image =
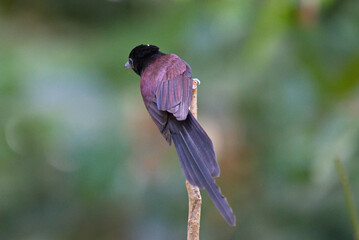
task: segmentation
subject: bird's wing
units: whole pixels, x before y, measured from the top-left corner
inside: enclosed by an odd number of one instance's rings
[[[153,100],[147,107],[147,109],[152,119],[157,126],[163,136],[166,140],[169,145],[171,146],[172,140],[171,135],[167,126],[169,114],[168,112],[159,110],[157,107],[155,102]]]
[[[189,111],[189,107],[192,99],[192,84],[193,84],[190,66],[177,56],[173,54],[169,54],[160,57],[153,63],[148,66],[141,76],[141,92],[147,109],[151,117],[170,146],[171,144],[171,136],[167,126],[168,120],[171,114],[178,120],[182,121],[186,119]]]
[[[192,98],[192,88],[193,82],[191,74],[191,70],[189,66],[184,61],[174,54],[170,54],[166,60],[166,70],[161,80],[158,84],[155,91],[156,98],[157,108],[162,111],[166,111],[173,114],[173,115],[177,120],[181,121],[186,119],[188,114]]]

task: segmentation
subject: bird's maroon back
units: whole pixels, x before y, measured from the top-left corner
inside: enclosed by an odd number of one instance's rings
[[[192,98],[192,81],[191,70],[187,63],[185,62],[175,54],[167,54],[159,57],[146,68],[141,75],[141,84],[140,82],[141,93],[146,107],[155,123],[169,144],[171,144],[171,138],[167,128],[166,128],[170,112],[178,120],[185,120],[187,117]]]
[[[177,79],[178,76],[183,76],[186,70],[187,70],[190,76],[190,68],[188,69],[186,63],[180,58],[174,54],[167,54],[161,56],[148,66],[141,75],[141,81],[140,85],[141,91],[142,96],[146,105],[153,100],[153,97],[156,97],[156,91],[158,87],[160,87],[161,82],[171,81],[171,80],[175,79],[179,82],[184,79]],[[168,90],[168,92],[162,93],[160,97],[164,95],[168,96],[169,105],[174,104],[179,104],[171,97],[174,97],[169,94],[173,94],[174,88]],[[181,93],[184,89],[177,88],[175,93],[177,96],[182,94]],[[187,98],[182,100],[188,100]]]

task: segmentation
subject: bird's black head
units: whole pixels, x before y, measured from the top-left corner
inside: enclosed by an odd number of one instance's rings
[[[158,57],[164,54],[159,51],[159,47],[152,45],[147,44],[143,46],[143,44],[138,46],[133,49],[132,50],[129,55],[129,60],[125,65],[126,68],[132,68],[139,76],[149,64]]]

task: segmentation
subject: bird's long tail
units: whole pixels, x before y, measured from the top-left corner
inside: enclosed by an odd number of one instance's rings
[[[212,142],[206,133],[191,113],[189,113],[187,119],[183,121],[179,121],[174,118],[169,119],[168,126],[178,154],[183,173],[188,181],[193,185],[206,189],[210,197],[225,220],[231,225],[236,225],[236,218],[231,208],[226,199],[222,194],[220,189],[216,184],[214,178],[219,176],[220,172],[216,159]]]

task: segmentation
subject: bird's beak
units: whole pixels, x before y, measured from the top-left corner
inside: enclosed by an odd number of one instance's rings
[[[126,68],[131,68],[131,66],[128,60],[124,66]]]

